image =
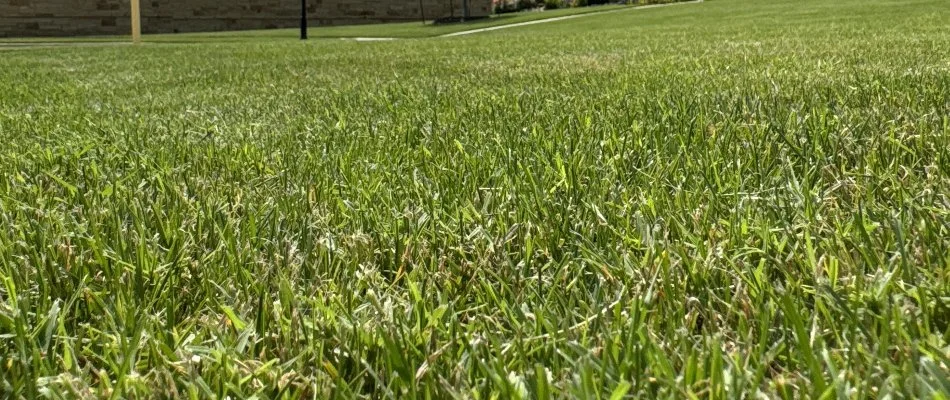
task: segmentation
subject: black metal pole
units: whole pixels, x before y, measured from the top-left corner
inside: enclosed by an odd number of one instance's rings
[[[425,15],[424,8],[423,0],[419,0],[420,12],[423,25],[425,25],[426,21]]]
[[[307,9],[307,0],[301,0],[301,9],[300,32],[300,40],[308,40],[308,32]]]

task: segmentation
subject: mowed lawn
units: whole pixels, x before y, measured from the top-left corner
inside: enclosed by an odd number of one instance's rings
[[[308,38],[426,38],[460,32],[535,21],[546,19],[569,17],[578,15],[610,12],[636,8],[636,6],[610,4],[585,7],[552,9],[543,11],[533,10],[495,15],[485,18],[458,23],[435,24],[431,21],[357,25],[325,26],[313,21],[309,23]],[[170,34],[145,34],[142,41],[149,43],[244,42],[259,41],[290,40],[300,37],[299,28],[220,32],[182,33]],[[114,42],[131,42],[130,36],[113,36],[105,35],[56,38],[44,37],[31,37],[0,38],[0,48],[4,45],[18,45],[31,43]],[[659,4],[673,0],[663,0],[655,2]],[[144,31],[148,32],[147,24]]]
[[[374,43],[287,39],[5,50],[0,55],[0,387],[4,397],[267,398],[947,398],[950,388],[950,1],[943,0],[710,0],[705,3],[616,13],[461,37]]]

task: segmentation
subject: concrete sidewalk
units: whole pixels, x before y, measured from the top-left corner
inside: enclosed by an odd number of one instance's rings
[[[439,36],[437,37],[450,37],[474,34],[485,32],[519,27],[545,23],[553,22],[599,15],[655,8],[679,5],[694,4],[703,2],[703,0],[695,0],[691,1],[674,3],[659,4],[625,8],[620,9],[565,16],[511,24],[465,31],[451,33]]]

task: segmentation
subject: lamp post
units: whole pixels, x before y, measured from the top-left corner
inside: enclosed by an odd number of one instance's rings
[[[308,40],[308,32],[307,9],[307,0],[301,0],[301,9],[300,32],[300,40]]]
[[[424,7],[423,0],[419,0],[420,14],[421,14],[422,24],[425,25],[426,21]]]

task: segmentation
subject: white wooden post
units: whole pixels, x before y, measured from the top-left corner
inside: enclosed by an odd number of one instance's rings
[[[132,38],[133,43],[137,44],[141,42],[141,21],[140,4],[140,0],[131,0],[131,16]]]

